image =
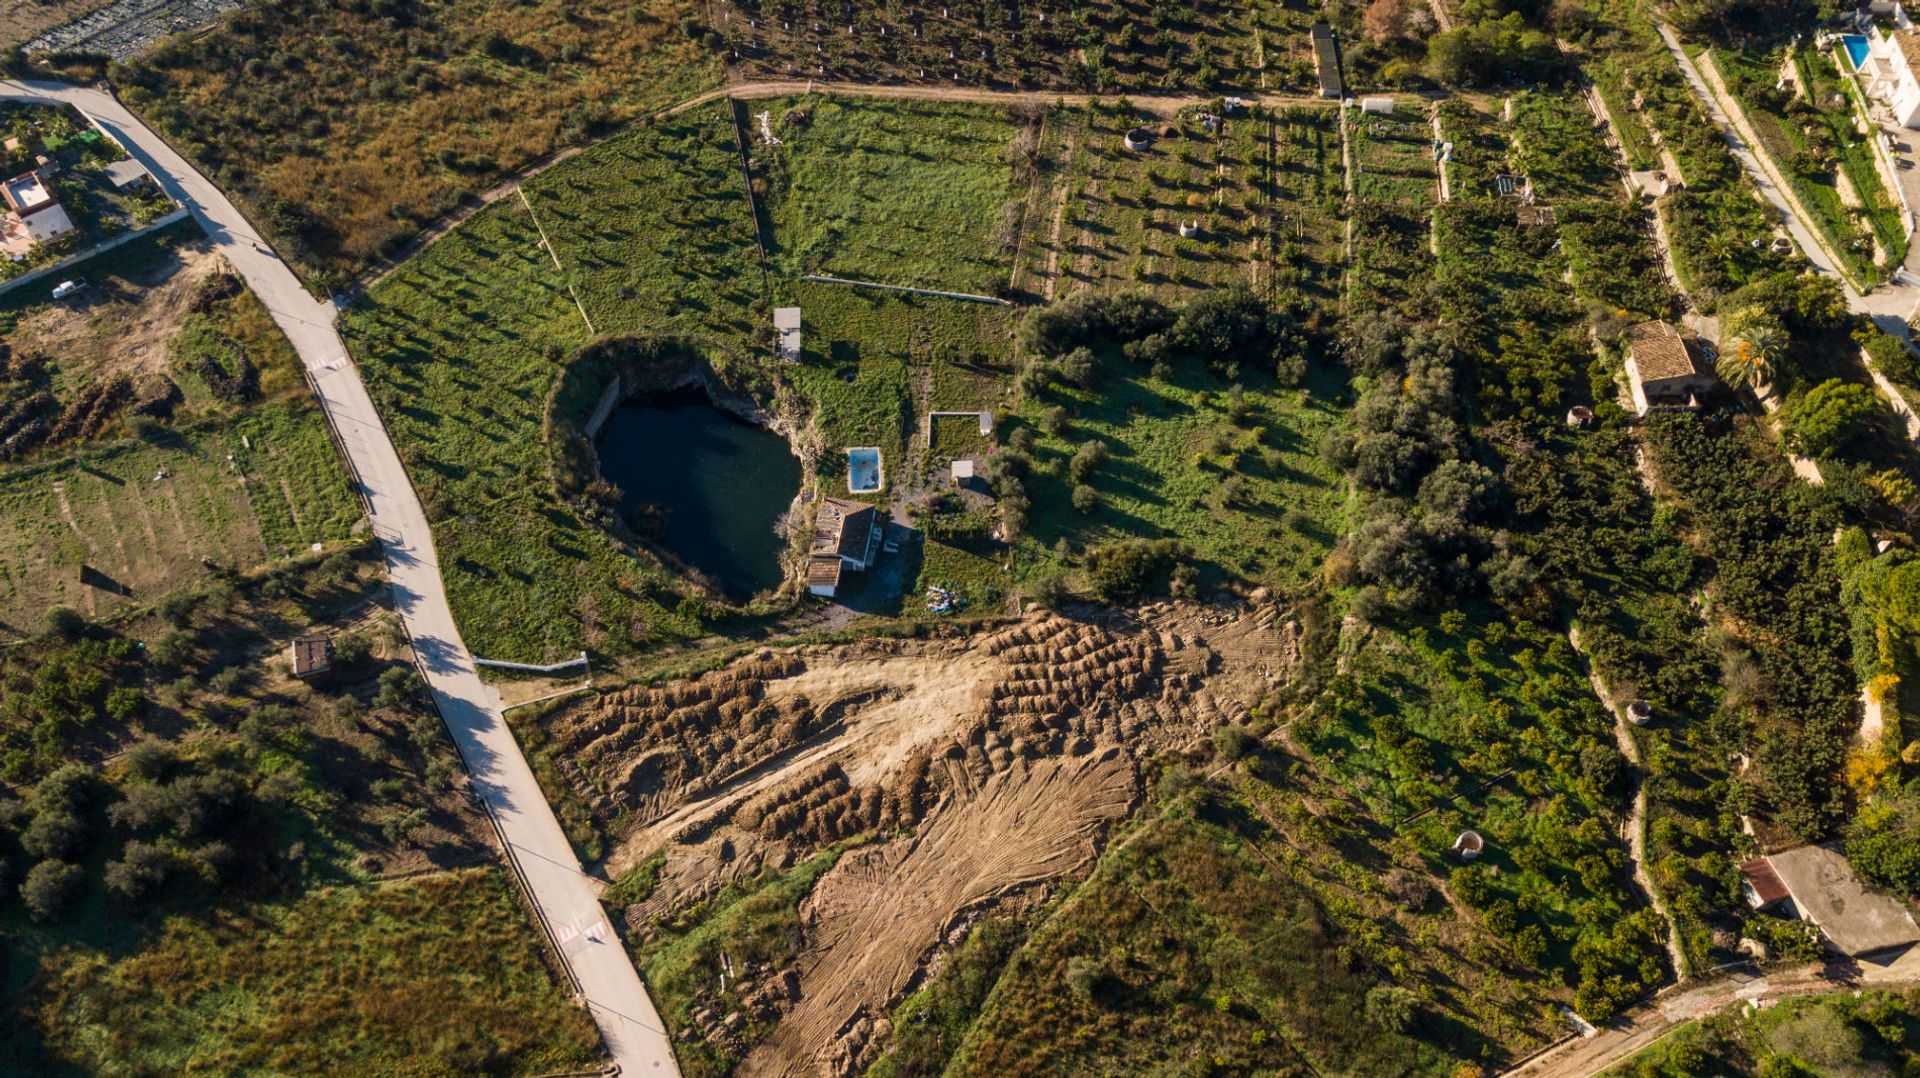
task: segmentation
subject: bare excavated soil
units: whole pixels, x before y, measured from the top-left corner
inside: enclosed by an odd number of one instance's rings
[[[666,857],[651,895],[623,912],[630,933],[646,938],[656,922],[739,878],[790,865],[824,845],[862,834],[895,836],[854,848],[823,876],[800,908],[802,935],[795,963],[736,988],[771,1032],[744,1052],[741,1074],[848,1074],[863,1068],[880,1048],[887,1010],[917,983],[929,959],[987,907],[1033,899],[1088,870],[1109,831],[1139,803],[1141,764],[1156,753],[1185,746],[1244,714],[1261,690],[1294,666],[1296,629],[1265,602],[1224,606],[1170,605],[1083,620],[1041,614],[973,638],[868,641],[853,645],[765,651],[697,679],[607,693],[558,710],[546,721],[569,779],[603,817],[625,823],[607,867],[614,876],[660,852]],[[730,1034],[717,1009],[695,1009],[703,1037],[724,1041]]]
[[[93,287],[71,302],[47,305],[21,321],[10,340],[17,351],[58,356],[65,367],[86,371],[93,380],[124,374],[139,382],[142,375],[165,375],[170,361],[170,347],[191,312],[191,304],[202,280],[227,266],[224,259],[204,243],[176,247],[174,257],[119,277],[92,282]]]

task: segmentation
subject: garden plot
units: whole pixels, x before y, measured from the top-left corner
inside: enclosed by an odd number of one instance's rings
[[[769,179],[763,207],[772,224],[770,242],[774,264],[790,277],[810,273],[950,291],[994,295],[1006,288],[1012,251],[1020,233],[1026,184],[1031,177],[1040,116],[1016,117],[992,107],[828,97],[756,101],[751,106],[770,113],[778,144],[753,146],[757,172]]]
[[[304,405],[272,403],[223,420],[85,450],[74,456],[0,472],[0,630],[14,636],[38,630],[38,617],[57,604],[102,617],[121,605],[151,603],[173,587],[203,574],[202,557],[223,568],[238,569],[305,550],[312,543],[345,540],[359,513],[318,411]]]
[[[1022,278],[1028,291],[1061,298],[1075,291],[1139,287],[1168,294],[1241,282],[1267,295],[1277,288],[1327,294],[1335,252],[1332,200],[1338,193],[1338,142],[1331,110],[1286,110],[1275,119],[1238,112],[1212,131],[1190,113],[1174,124],[1147,123],[1153,141],[1140,149],[1128,149],[1124,139],[1140,122],[1133,112],[1090,107],[1052,112],[1043,156],[1054,165],[1045,212],[1029,215],[1027,236],[1022,248]]]
[[[1411,285],[1425,275],[1431,265],[1431,209],[1438,195],[1438,165],[1433,159],[1431,127],[1418,112],[1403,105],[1388,117],[1356,112],[1346,119],[1348,150],[1352,162],[1350,218],[1347,225],[1348,271],[1345,277],[1347,311],[1384,310],[1409,297]],[[1458,172],[1451,173],[1454,197],[1460,197],[1462,179]]]
[[[1430,204],[1437,199],[1438,174],[1432,147],[1432,128],[1426,116],[1416,101],[1402,101],[1392,114],[1378,115],[1356,110],[1345,110],[1354,176],[1353,180],[1355,199],[1410,206]]]
[[[1855,130],[1852,98],[1825,55],[1808,57],[1802,48],[1793,53],[1728,50],[1715,50],[1710,59],[1761,141],[1762,148],[1785,178],[1824,240],[1856,282],[1877,283],[1905,256],[1905,233],[1899,203],[1880,178],[1868,138]],[[1795,98],[1773,86],[1782,63],[1792,62],[1802,85],[1818,100],[1811,102],[1811,120],[1788,115]]]

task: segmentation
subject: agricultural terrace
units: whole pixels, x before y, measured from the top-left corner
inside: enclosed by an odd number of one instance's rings
[[[0,302],[5,358],[0,381],[0,556],[0,633],[32,633],[45,609],[63,605],[100,617],[127,603],[148,603],[205,571],[203,559],[224,570],[241,570],[348,537],[360,513],[319,411],[312,406],[293,351],[258,300],[211,254],[195,226],[183,223],[77,266],[91,285],[68,303],[51,304],[44,289],[18,289]]]
[[[1625,852],[1611,817],[1614,803],[1605,761],[1617,762],[1609,717],[1595,699],[1568,641],[1535,622],[1487,620],[1490,612],[1453,612],[1396,638],[1380,633],[1352,659],[1333,692],[1296,736],[1317,765],[1354,791],[1377,821],[1412,838],[1434,866],[1445,864],[1458,834],[1471,828],[1484,836],[1488,849],[1473,865],[1452,871],[1453,892],[1507,940],[1521,966],[1557,969],[1576,990],[1576,1007],[1589,1017],[1612,1012],[1656,985],[1663,977],[1659,919],[1641,905],[1628,884]]]
[[[232,13],[217,33],[178,37],[114,70],[127,101],[248,210],[303,272],[335,287],[396,249],[421,227],[538,158],[718,84],[721,65],[680,27],[680,9],[670,3],[550,0],[504,6],[477,0],[440,0],[408,5],[400,18],[381,6],[295,0]]]
[[[1007,289],[1007,258],[1020,232],[1023,188],[1015,188],[1013,157],[1038,143],[1037,131],[1025,133],[1017,143],[1006,111],[985,107],[813,97],[746,102],[742,106],[758,175],[765,179],[764,210],[772,221],[771,260],[785,277],[810,273],[951,291],[996,295]],[[758,117],[765,117],[772,141],[760,130]],[[1038,127],[1037,115],[1022,126]]]
[[[1384,310],[1409,297],[1411,283],[1423,276],[1432,263],[1430,214],[1438,196],[1438,165],[1433,159],[1431,128],[1417,110],[1404,103],[1390,116],[1376,116],[1351,109],[1345,121],[1351,198],[1346,234],[1348,268],[1344,312],[1349,313]],[[1452,179],[1457,196],[1459,179]]]
[[[1307,4],[1280,0],[1234,5],[1149,4],[1143,0],[1103,0],[1085,5],[1052,0],[1006,5],[980,0],[925,5],[890,2],[828,13],[795,0],[720,0],[709,7],[712,30],[728,61],[748,77],[980,86],[1104,93],[1153,90],[1254,88],[1304,92],[1316,86],[1307,30],[1321,15]],[[1359,10],[1339,13],[1342,35],[1359,42]],[[1351,61],[1368,66],[1364,49]]]
[[[1273,115],[1238,110],[1211,131],[1195,112],[1173,123],[1150,122],[1154,142],[1141,150],[1128,150],[1123,139],[1139,120],[1130,110],[1091,106],[1050,112],[1037,159],[1048,174],[1033,190],[1015,276],[1016,288],[1030,298],[1050,299],[1084,289],[1142,288],[1167,296],[1192,288],[1242,283],[1267,296],[1278,290],[1325,299],[1333,294],[1338,253],[1341,186],[1337,115],[1332,108],[1290,108]],[[1196,226],[1195,236],[1181,236],[1183,222]]]
[[[1651,147],[1661,167],[1686,185],[1656,200],[1656,208],[1681,286],[1700,309],[1712,313],[1721,297],[1784,263],[1769,247],[1775,230],[1718,130],[1684,81],[1671,54],[1648,20],[1636,12],[1611,9],[1601,14],[1593,55],[1584,64],[1607,105],[1635,168],[1648,167],[1640,156]],[[1644,130],[1647,145],[1637,150],[1639,130]]]
[[[1867,286],[1881,281],[1905,258],[1906,236],[1900,203],[1881,178],[1870,139],[1856,130],[1856,101],[1834,69],[1834,59],[1806,46],[1772,51],[1716,49],[1705,60],[1717,69],[1759,138],[1763,150],[1784,175],[1823,238],[1853,280]],[[1793,70],[1795,90],[1782,91],[1774,87],[1785,65]]]
[[[1602,405],[1606,426],[1589,434],[1569,432],[1507,453],[1504,475],[1514,496],[1514,542],[1548,579],[1558,580],[1585,654],[1617,707],[1637,699],[1649,705],[1657,721],[1631,731],[1645,766],[1647,809],[1645,845],[1648,874],[1678,924],[1678,942],[1695,971],[1735,958],[1725,945],[1727,920],[1727,850],[1737,827],[1719,808],[1733,747],[1727,742],[1728,724],[1720,720],[1719,656],[1708,646],[1701,617],[1690,601],[1704,581],[1694,552],[1678,534],[1677,513],[1654,503],[1635,468],[1636,442],[1617,412]],[[1564,512],[1569,504],[1583,508],[1577,519]]]

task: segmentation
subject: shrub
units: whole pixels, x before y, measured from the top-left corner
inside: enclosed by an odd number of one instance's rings
[[[1076,484],[1087,482],[1095,472],[1105,464],[1109,458],[1109,452],[1104,442],[1095,440],[1085,443],[1071,458],[1069,466],[1069,478]]]
[[[151,893],[164,882],[171,860],[164,850],[155,844],[134,839],[124,846],[120,860],[107,862],[103,879],[110,892],[130,901],[136,901]]]
[[[76,637],[86,626],[86,620],[79,612],[70,607],[61,605],[50,608],[45,616],[45,625],[48,632],[56,636],[69,639]]]
[[[1080,484],[1073,487],[1071,495],[1071,503],[1076,512],[1083,514],[1089,514],[1099,507],[1099,498],[1097,493],[1091,486]]]
[[[1217,753],[1228,760],[1238,760],[1246,756],[1256,748],[1258,741],[1246,728],[1236,723],[1222,726],[1215,730],[1212,736],[1212,742]]]
[[[1095,1002],[1100,995],[1107,977],[1106,971],[1098,960],[1087,956],[1073,956],[1068,960],[1066,978],[1069,989],[1075,998],[1083,1002]]]
[[[1417,1019],[1419,999],[1415,993],[1404,987],[1389,985],[1379,985],[1370,989],[1365,996],[1364,1007],[1367,1020],[1382,1029],[1396,1033],[1405,1032]]]
[[[1027,598],[1033,603],[1044,609],[1057,609],[1071,599],[1071,592],[1063,576],[1056,573],[1042,576],[1033,581],[1026,590]]]
[[[1155,586],[1166,577],[1186,554],[1185,546],[1174,540],[1128,540],[1096,549],[1088,555],[1089,582],[1096,595],[1109,603],[1135,598]]]
[[[1826,459],[1843,449],[1871,428],[1878,417],[1880,404],[1873,390],[1864,385],[1831,379],[1815,387],[1788,409],[1785,417],[1785,435],[1788,445],[1797,452]]]
[[[418,674],[410,668],[395,665],[382,672],[377,681],[378,689],[376,700],[378,706],[386,708],[399,708],[417,700],[424,688]]]
[[[1866,878],[1910,895],[1920,895],[1920,800],[1903,796],[1892,800],[1868,805],[1860,811],[1846,835],[1845,852],[1858,872]]]
[[[28,873],[20,889],[21,897],[28,910],[36,920],[47,921],[58,919],[82,890],[85,876],[80,866],[56,860],[46,860],[35,865]]]

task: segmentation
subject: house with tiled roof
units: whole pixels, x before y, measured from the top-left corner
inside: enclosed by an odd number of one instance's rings
[[[880,543],[882,533],[877,511],[873,506],[837,499],[823,499],[816,515],[807,568],[807,585],[810,593],[832,598],[840,587],[844,571],[864,571],[871,563]]]
[[[1700,400],[1717,382],[1705,344],[1664,321],[1647,321],[1630,326],[1623,335],[1628,354],[1625,364],[1630,392],[1637,414],[1644,416],[1653,410],[1698,407]]]

